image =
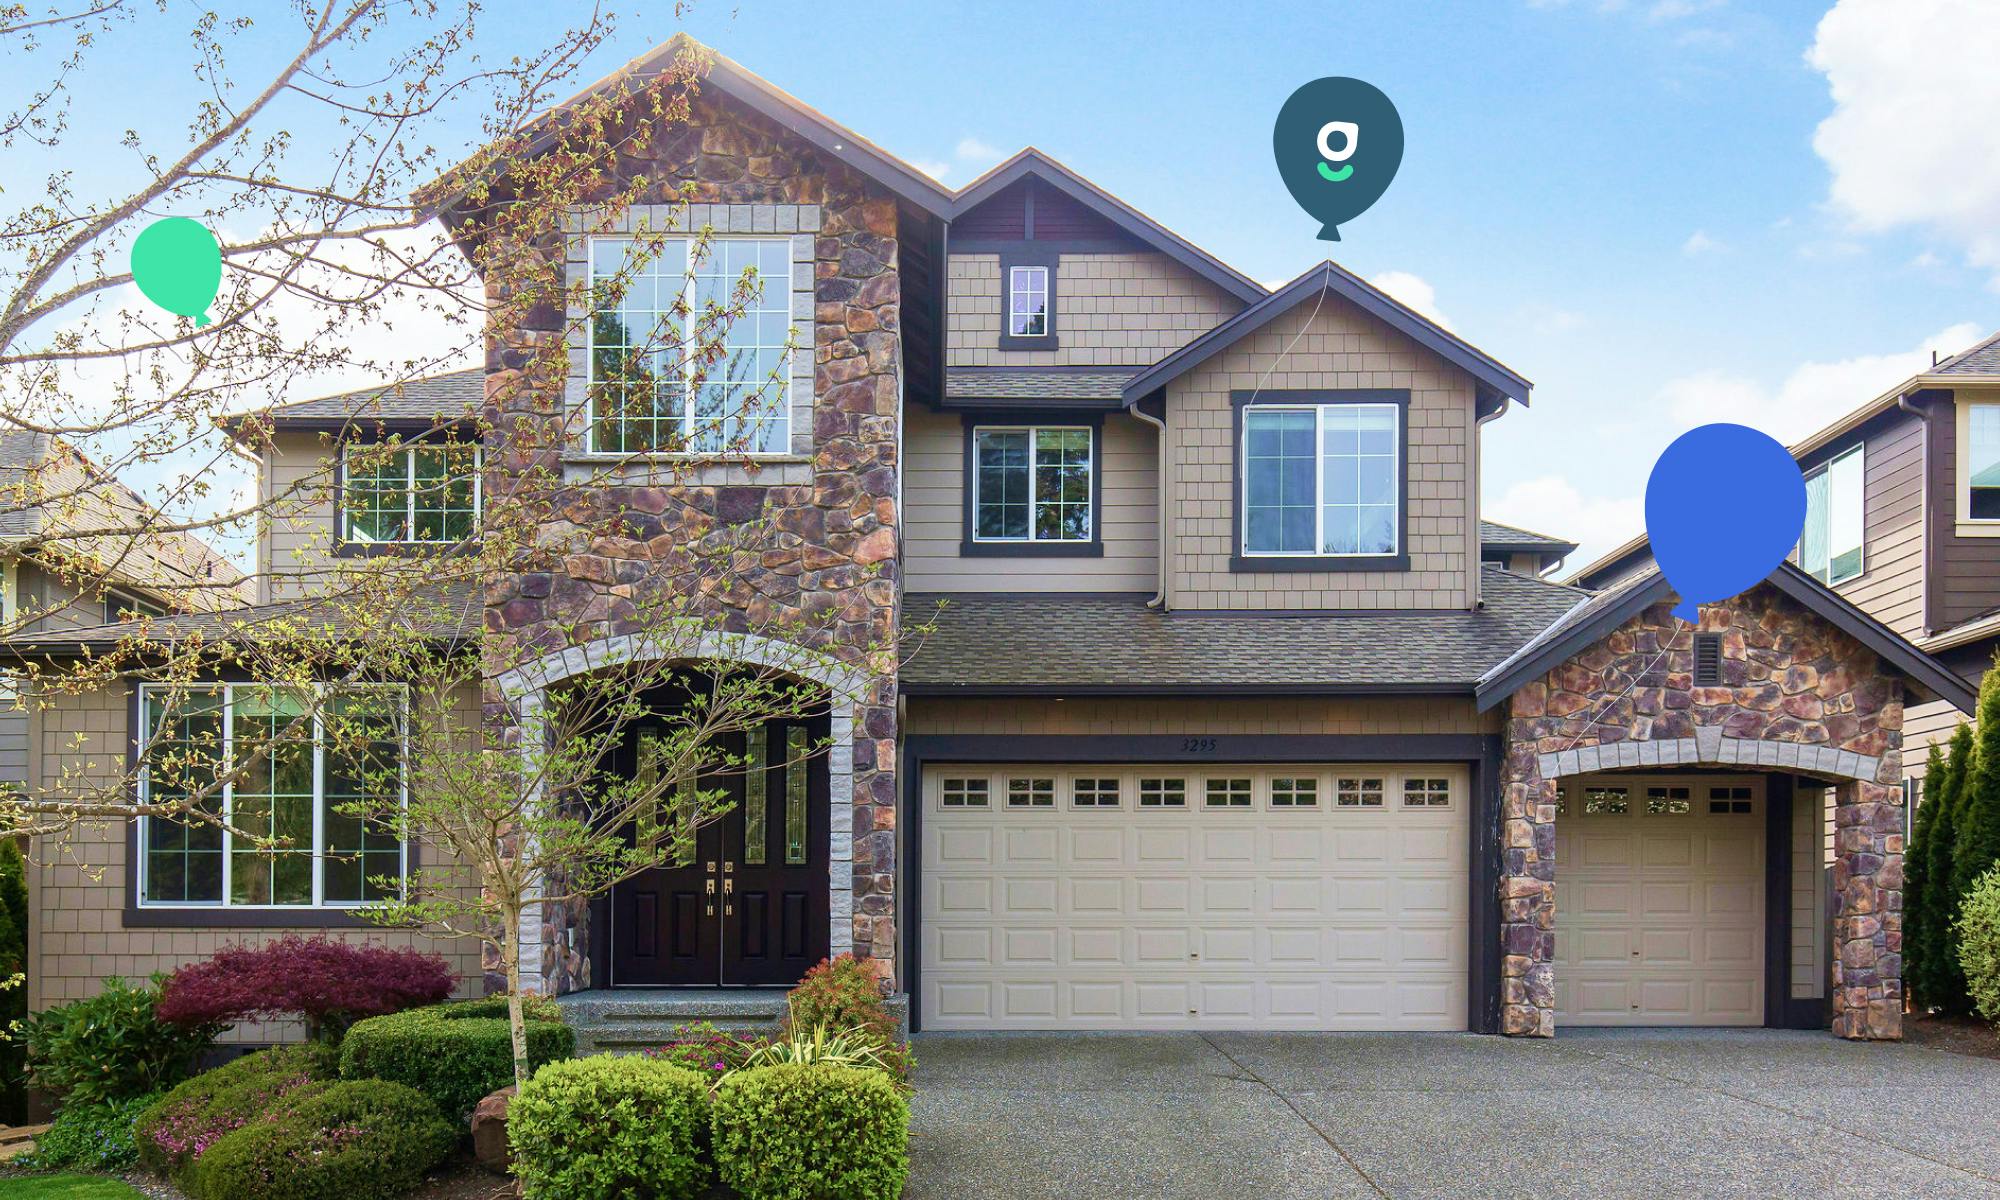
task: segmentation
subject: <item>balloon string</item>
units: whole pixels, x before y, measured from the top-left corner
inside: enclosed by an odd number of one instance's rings
[[[1331,264],[1323,264],[1323,281],[1313,310],[1298,332],[1260,377],[1246,404],[1254,402],[1263,385],[1284,358],[1289,355],[1298,342],[1310,329],[1319,312],[1330,287],[1331,277]]]
[[[1676,633],[1669,636],[1667,643],[1651,662],[1628,683],[1624,690],[1598,710],[1564,750],[1573,750],[1586,734],[1598,723],[1598,719],[1633,691],[1641,680],[1651,673],[1656,666],[1671,652]]]

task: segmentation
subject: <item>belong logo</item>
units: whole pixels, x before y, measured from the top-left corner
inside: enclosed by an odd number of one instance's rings
[[[1322,224],[1319,239],[1340,241],[1338,226],[1364,213],[1384,193],[1398,171],[1404,149],[1404,131],[1398,112],[1386,95],[1369,83],[1348,77],[1326,77],[1309,82],[1292,93],[1279,112],[1273,131],[1274,154],[1282,180],[1300,206]]]

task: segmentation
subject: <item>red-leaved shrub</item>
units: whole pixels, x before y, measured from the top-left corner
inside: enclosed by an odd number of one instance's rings
[[[260,946],[242,945],[223,948],[207,961],[182,967],[168,979],[157,1007],[159,1019],[180,1025],[296,1016],[303,1019],[310,1038],[334,1043],[357,1020],[442,1001],[452,993],[453,976],[446,959],[413,949],[351,944],[322,938],[308,939],[290,935]]]

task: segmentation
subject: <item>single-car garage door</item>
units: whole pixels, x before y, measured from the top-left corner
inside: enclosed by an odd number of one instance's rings
[[[1764,1021],[1764,791],[1757,777],[1587,776],[1560,784],[1556,834],[1556,985],[1558,1025],[1761,1025]]]
[[[920,1017],[926,1029],[1464,1029],[1467,1022],[1467,777],[1463,768],[1444,766],[1185,767],[1052,765],[943,767],[926,770],[922,819]]]

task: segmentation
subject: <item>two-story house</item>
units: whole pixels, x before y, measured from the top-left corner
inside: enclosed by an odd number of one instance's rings
[[[1901,382],[1791,447],[1808,483],[1807,524],[1792,558],[1802,569],[1977,686],[2000,646],[2000,333]],[[1955,706],[1936,702],[1912,707],[1905,715],[1903,758],[1913,800],[1920,796],[1926,750],[1965,718]],[[1592,590],[1608,587],[1651,564],[1648,540],[1641,534],[1576,572],[1569,582]]]
[[[321,506],[274,511],[260,555],[266,610],[305,603],[323,576],[480,527],[483,503],[534,470],[569,486],[538,542],[564,549],[548,566],[496,572],[459,636],[505,652],[484,699],[511,713],[562,680],[646,650],[618,599],[666,589],[743,624],[714,661],[791,662],[762,616],[824,613],[825,753],[758,774],[764,785],[690,863],[630,882],[602,902],[546,914],[537,937],[537,985],[568,995],[678,996],[679,989],[786,983],[822,954],[852,952],[876,964],[924,1029],[1454,1029],[1548,1036],[1558,1023],[1827,1025],[1848,1037],[1897,1037],[1904,709],[1973,703],[1964,680],[1810,573],[1791,567],[1685,624],[1656,571],[1593,594],[1541,578],[1572,546],[1480,521],[1481,431],[1531,399],[1524,375],[1327,261],[1272,291],[1046,155],[1027,150],[961,190],[949,190],[734,63],[715,61],[679,126],[604,167],[608,185],[645,180],[638,206],[610,215],[584,206],[516,251],[569,281],[629,263],[635,232],[713,233],[617,303],[664,306],[688,276],[754,264],[765,283],[731,353],[773,352],[780,388],[742,461],[691,466],[632,450],[695,410],[604,406],[596,315],[545,302],[494,339],[482,368],[409,387],[285,405],[261,415],[267,485],[327,471],[351,440],[453,424],[477,407],[489,429],[476,470],[412,445],[399,470],[350,473]],[[348,928],[352,899],[317,884],[244,898],[193,872],[176,829],[107,834],[103,879],[37,882],[38,1003],[90,987],[89,972],[169,967],[225,938],[300,925]],[[129,694],[78,701],[42,718],[45,785],[155,736]],[[717,575],[674,551],[760,522],[780,535]],[[14,651],[60,661],[116,630],[45,636]],[[481,236],[482,212],[447,196],[440,215],[467,240]],[[754,870],[759,885],[721,913],[697,898]],[[519,430],[572,414],[575,439],[519,443]],[[675,41],[619,76],[642,83],[689,48]],[[573,539],[598,514],[618,514],[621,537]],[[566,348],[568,371],[529,369],[550,344]],[[1834,828],[1841,869],[1829,884],[1819,849]]]

